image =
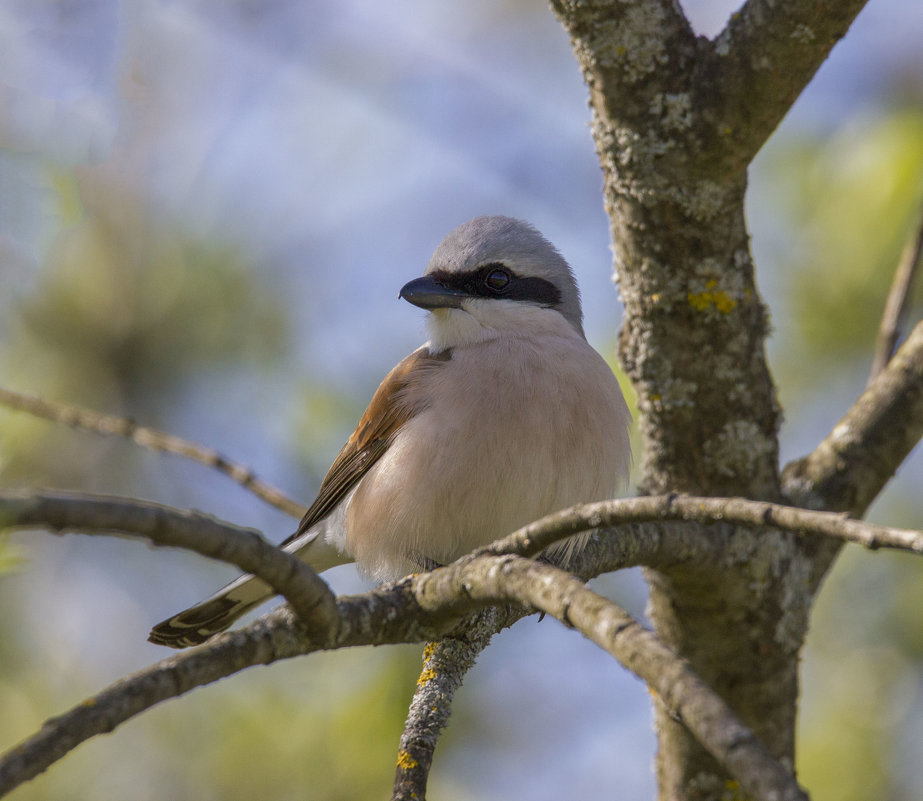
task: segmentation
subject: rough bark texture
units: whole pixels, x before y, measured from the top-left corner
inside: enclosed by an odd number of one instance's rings
[[[670,0],[570,2],[553,0],[552,6],[567,29],[590,92],[594,137],[603,172],[625,317],[619,353],[638,393],[645,446],[643,482],[646,492],[681,492],[778,500],[781,492],[777,437],[780,415],[764,352],[768,317],[755,283],[744,213],[747,165],[864,4],[853,0],[830,7],[794,0],[772,3],[749,0],[714,42],[695,36],[678,5]],[[725,698],[774,755],[793,763],[798,654],[804,638],[811,599],[811,556],[795,546],[794,536],[769,529],[754,531],[728,528],[724,556],[715,567],[682,566],[646,572],[651,591],[650,614],[661,637]],[[657,707],[658,777],[661,799],[717,799],[733,785],[685,727]]]

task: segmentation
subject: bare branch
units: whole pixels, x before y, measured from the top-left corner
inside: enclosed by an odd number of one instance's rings
[[[891,358],[904,321],[914,281],[923,259],[923,216],[922,214],[914,233],[907,241],[898,263],[880,324],[869,380],[869,385],[877,377]]]
[[[813,0],[748,0],[741,9],[732,15],[726,27],[716,39],[711,57],[712,66],[698,75],[702,112],[711,117],[724,145],[734,150],[737,163],[743,167],[751,160],[791,107],[835,45],[845,34],[868,0],[841,0],[833,4],[818,3]]]
[[[0,797],[41,773],[80,744],[96,735],[113,731],[118,725],[161,701],[181,695],[196,687],[212,682],[252,665],[265,664],[305,652],[304,638],[295,636],[298,628],[290,614],[287,629],[264,617],[252,624],[244,634],[236,632],[223,635],[196,649],[180,653],[118,681],[97,695],[86,700],[59,717],[49,719],[36,734],[0,757]]]
[[[424,650],[423,666],[411,704],[400,742],[392,797],[392,801],[408,801],[425,798],[427,782],[437,741],[448,722],[454,694],[482,651],[487,647],[495,631],[493,626],[427,644]]]
[[[448,599],[463,595],[474,601],[527,603],[576,629],[605,650],[649,685],[669,714],[683,723],[709,753],[755,798],[805,801],[807,797],[799,787],[793,775],[759,743],[752,731],[743,725],[730,707],[652,632],[642,626],[618,605],[588,589],[581,580],[551,566],[515,556],[486,557],[477,555],[418,579],[426,585],[426,593],[418,592],[417,600],[432,611]]]
[[[785,494],[797,506],[845,511],[860,517],[923,435],[923,322],[920,322],[884,369],[812,453],[786,466],[783,475]]]
[[[472,634],[471,617],[461,617],[472,608],[491,603],[526,603],[576,627],[651,684],[672,715],[680,717],[707,749],[757,797],[781,787],[779,798],[798,798],[793,780],[765,751],[713,693],[654,636],[613,605],[586,589],[581,581],[547,565],[512,555],[492,556],[503,546],[531,555],[561,537],[593,527],[626,523],[605,539],[621,540],[621,565],[660,564],[682,552],[708,559],[714,547],[699,535],[700,550],[688,540],[684,527],[632,528],[633,521],[693,521],[769,526],[850,539],[871,547],[889,546],[920,550],[921,538],[916,533],[870,525],[834,515],[745,500],[660,496],[586,505],[547,517],[491,547],[444,568],[362,595],[338,599],[329,628],[304,632],[285,609],[277,610],[245,629],[221,635],[204,646],[166,660],[119,683],[61,717],[48,722],[38,734],[0,760],[0,793],[39,773],[85,739],[109,730],[156,703],[247,667],[327,648],[431,640],[453,633],[463,639],[430,651],[432,681],[423,681],[406,727],[394,796],[424,783],[435,742],[446,720],[451,699],[467,668],[493,634],[529,612],[520,605],[481,615],[481,627]],[[180,512],[151,504],[53,496],[26,496],[4,493],[0,495],[0,512],[4,525],[65,527],[83,525],[95,529],[136,533],[160,544],[178,545],[224,558],[255,574],[264,564],[263,549],[279,553],[251,532],[235,530],[204,515]],[[241,552],[229,558],[227,539],[241,540]],[[420,710],[440,698],[438,716]]]
[[[217,451],[187,440],[139,425],[130,418],[111,416],[80,407],[48,401],[36,396],[16,392],[0,387],[0,404],[53,422],[104,435],[117,435],[128,439],[144,448],[180,456],[217,470],[267,503],[296,518],[301,518],[306,511],[304,507],[257,477],[251,469],[224,456]]]
[[[116,534],[142,537],[159,546],[183,547],[209,557],[231,563],[265,581],[290,602],[301,620],[316,634],[324,633],[329,637],[336,622],[335,597],[325,582],[302,561],[269,543],[255,530],[236,527],[199,512],[179,510],[153,503],[109,497],[29,492],[1,492],[0,497],[0,528],[47,528],[56,533],[69,531],[86,534]]]
[[[890,548],[923,554],[923,532],[871,524],[836,513],[816,511],[773,503],[737,498],[713,498],[675,495],[660,495],[607,501],[575,506],[550,515],[526,526],[513,534],[479,550],[475,554],[494,554],[513,553],[523,556],[533,556],[566,536],[605,526],[620,526],[627,523],[654,521],[679,521],[713,524],[719,523],[758,527],[771,527],[799,534],[813,534],[856,543],[871,549]],[[665,548],[657,554],[657,559],[670,559],[670,548]],[[610,535],[616,538],[620,536],[621,528],[616,528]],[[663,565],[646,563],[650,567],[659,567]]]
[[[337,622],[332,637],[319,637],[302,629],[286,606],[261,617],[250,626],[217,636],[204,645],[169,658],[116,684],[61,716],[48,721],[39,733],[0,757],[0,796],[41,772],[85,740],[112,729],[158,703],[248,667],[321,650],[355,646],[433,641],[448,635],[477,644],[533,611],[521,606],[494,607],[469,614],[465,613],[487,601],[473,601],[465,592],[461,578],[457,594],[446,595],[429,573],[363,594],[337,598]],[[611,567],[630,566],[657,560],[657,552],[674,544],[669,532],[653,537],[650,530],[637,530],[642,534],[635,545],[627,544],[634,532],[625,530],[621,538],[625,561],[620,564],[611,549],[606,551]],[[19,517],[22,525],[39,524],[27,518],[16,508],[17,497],[0,496],[0,513]],[[465,570],[471,555],[463,563],[440,571],[440,582]],[[206,523],[221,525],[204,517]]]
[[[311,640],[284,607],[240,631],[223,634],[201,647],[175,656],[119,682],[60,717],[48,721],[39,733],[0,758],[0,794],[40,773],[85,739],[108,731],[152,705],[242,669],[322,649],[391,642],[413,642],[440,637],[470,621],[458,619],[461,612],[484,604],[526,602],[584,633],[652,686],[667,709],[690,729],[709,752],[757,798],[804,799],[788,771],[765,751],[750,731],[739,722],[726,704],[652,633],[641,626],[616,605],[587,589],[580,580],[548,565],[510,555],[467,557],[454,564],[362,595],[339,599],[338,608],[342,623],[334,640]],[[523,614],[519,607],[488,618],[487,628],[497,630]]]
[[[306,631],[288,607],[282,606],[242,629],[225,633],[196,648],[175,655],[119,681],[60,716],[47,720],[39,732],[0,756],[0,797],[42,772],[86,740],[111,730],[158,703],[253,666],[323,650],[365,645],[425,642],[455,631],[499,631],[529,612],[519,607],[490,609],[462,617],[460,612],[478,605],[468,600],[458,603],[458,611],[424,610],[415,602],[416,592],[425,592],[425,583],[417,588],[408,580],[361,595],[339,598],[337,612],[341,624],[336,628],[335,637],[314,637]]]

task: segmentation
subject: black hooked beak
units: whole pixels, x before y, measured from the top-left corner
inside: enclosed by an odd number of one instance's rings
[[[467,293],[444,286],[431,276],[424,276],[413,280],[404,285],[400,291],[399,296],[414,305],[427,310],[443,308],[460,308],[464,300],[470,297]]]

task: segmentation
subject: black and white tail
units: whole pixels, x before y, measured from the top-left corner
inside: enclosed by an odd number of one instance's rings
[[[231,626],[236,620],[252,609],[275,595],[275,591],[263,581],[251,575],[242,575],[207,599],[153,626],[148,639],[152,643],[180,649],[200,644]],[[318,572],[352,561],[335,547],[327,542],[325,520],[317,526],[292,538],[283,545],[283,549],[303,560]]]
[[[175,648],[184,648],[200,644],[216,634],[226,629],[248,611],[273,596],[274,592],[268,585],[252,576],[246,575],[240,577],[211,597],[169,618],[153,627],[148,639],[153,643]]]

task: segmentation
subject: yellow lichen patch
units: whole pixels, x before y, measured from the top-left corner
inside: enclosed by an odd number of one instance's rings
[[[737,301],[730,297],[727,292],[720,290],[714,291],[717,286],[717,280],[711,279],[706,284],[706,290],[701,292],[687,294],[687,300],[693,307],[699,311],[704,311],[711,307],[713,307],[723,314],[728,314],[736,307]]]
[[[722,796],[722,801],[749,801],[748,797],[743,793],[739,782],[735,780],[730,779],[725,782],[725,790]]]
[[[417,681],[417,686],[422,687],[435,678],[437,674],[436,670],[430,669],[424,669],[421,673]]]
[[[432,658],[435,651],[436,643],[434,642],[428,642],[424,647],[423,654],[423,658],[424,662]]]
[[[406,751],[403,749],[399,751],[397,759],[397,767],[404,770],[411,770],[419,767],[419,763]]]

